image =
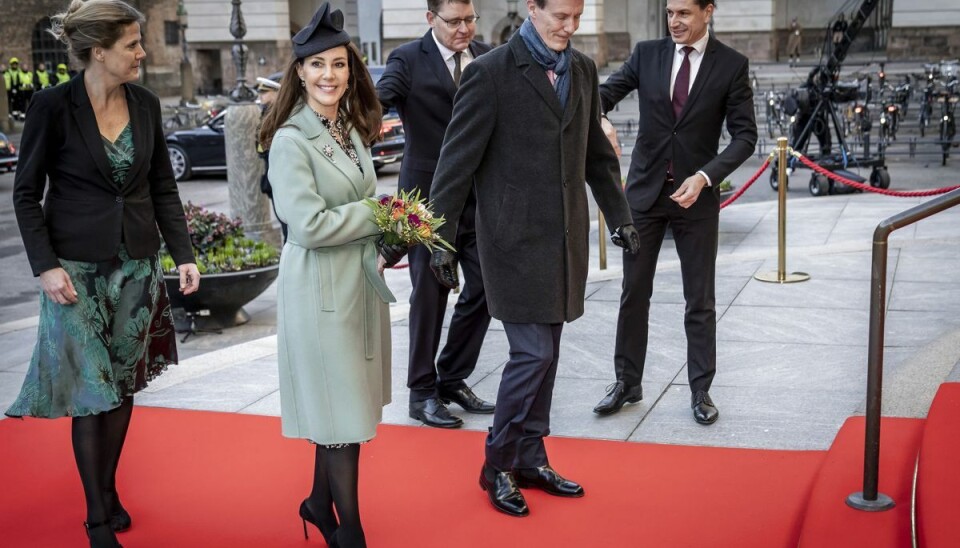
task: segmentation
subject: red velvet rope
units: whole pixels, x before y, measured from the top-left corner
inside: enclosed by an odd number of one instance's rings
[[[798,152],[792,151],[793,156],[800,160],[800,162],[807,166],[814,171],[836,181],[859,189],[877,193],[883,195],[901,197],[923,197],[939,195],[960,188],[960,185],[939,188],[930,190],[910,191],[896,191],[878,188],[855,181],[849,179],[829,171]]]
[[[725,208],[739,198],[766,170],[769,166],[772,158],[772,153],[764,162],[755,174],[732,196],[726,200],[720,205],[720,209]]]

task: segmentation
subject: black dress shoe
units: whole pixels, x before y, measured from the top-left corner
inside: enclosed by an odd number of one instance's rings
[[[409,406],[409,414],[410,418],[421,421],[428,426],[440,428],[460,428],[464,422],[458,417],[451,415],[447,409],[439,399],[431,398],[426,400],[417,402],[411,402]]]
[[[581,485],[566,479],[561,476],[548,465],[535,468],[525,468],[515,469],[514,472],[518,486],[524,488],[538,488],[552,495],[566,497],[580,497],[584,496],[584,491]]]
[[[706,425],[712,424],[717,421],[719,415],[719,411],[713,403],[707,391],[700,390],[692,394],[692,404],[693,414],[696,422]]]
[[[608,393],[592,411],[600,415],[609,415],[618,412],[625,403],[636,403],[642,400],[642,385],[638,385],[631,387],[627,386],[623,381],[617,381],[607,388]]]
[[[439,398],[444,404],[448,405],[452,402],[456,403],[466,411],[470,413],[481,414],[492,414],[495,410],[495,405],[479,398],[469,387],[465,385],[456,389],[446,389],[442,387],[438,389]]]
[[[491,503],[495,509],[508,515],[516,517],[524,517],[530,514],[525,499],[519,489],[511,472],[501,472],[485,463],[482,467],[479,482],[481,489],[485,490]]]

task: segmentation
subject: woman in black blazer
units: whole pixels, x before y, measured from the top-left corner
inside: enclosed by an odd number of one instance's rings
[[[180,289],[185,295],[196,291],[200,280],[161,128],[159,102],[155,95],[132,83],[139,78],[139,66],[145,55],[141,42],[142,14],[121,0],[73,1],[66,12],[53,17],[53,28],[85,70],[65,84],[37,92],[30,107],[21,142],[21,157],[14,183],[15,212],[30,264],[42,287],[38,340],[21,392],[6,414],[13,417],[72,417],[72,442],[88,508],[85,525],[91,546],[118,546],[114,532],[129,529],[131,521],[117,494],[115,475],[133,406],[133,395],[177,359],[175,332],[158,256],[161,232],[180,273]]]

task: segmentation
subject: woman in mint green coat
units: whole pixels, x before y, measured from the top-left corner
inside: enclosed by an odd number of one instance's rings
[[[363,202],[375,192],[375,171],[367,148],[378,136],[382,114],[372,81],[359,54],[342,28],[342,15],[324,3],[309,25],[293,38],[295,60],[285,72],[277,101],[262,123],[261,141],[269,151],[269,173],[278,217],[288,225],[288,237],[281,256],[278,286],[278,342],[282,427],[284,436],[307,439],[316,444],[314,484],[310,496],[299,505],[305,533],[307,520],[317,526],[330,546],[366,546],[359,516],[357,485],[360,444],[373,438],[385,404],[390,402],[391,345],[388,303],[395,300],[382,278],[382,268],[398,261],[404,249],[381,249],[379,258],[377,242],[381,234],[373,219],[373,210]]]

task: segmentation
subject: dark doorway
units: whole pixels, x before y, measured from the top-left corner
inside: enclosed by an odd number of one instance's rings
[[[194,67],[194,73],[198,77],[197,84],[200,95],[218,95],[224,93],[223,78],[223,74],[221,62],[221,53],[219,49],[196,49],[196,63]]]

